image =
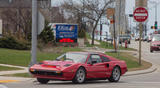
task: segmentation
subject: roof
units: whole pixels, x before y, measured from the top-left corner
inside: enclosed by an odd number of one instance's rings
[[[86,54],[103,54],[105,53],[97,52],[84,52],[86,51],[82,52],[76,52],[72,51],[74,52],[66,52],[69,53],[73,53]]]

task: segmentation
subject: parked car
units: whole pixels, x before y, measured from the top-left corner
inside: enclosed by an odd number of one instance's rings
[[[126,40],[128,44],[130,44],[131,36],[129,35],[120,35],[119,38],[119,42],[120,44],[125,42]]]
[[[56,59],[57,60],[49,61],[43,61],[40,63],[36,64],[29,68],[30,73],[36,78],[37,78],[37,81],[43,84],[45,84],[49,82],[47,81],[54,80],[61,80],[65,81],[70,80],[74,83],[82,83],[86,81],[88,79],[99,79],[104,80],[108,79],[111,82],[118,82],[121,76],[126,73],[127,69],[127,65],[126,65],[125,61],[119,60],[115,58],[109,56],[103,53],[85,52],[69,52],[64,54],[63,54]]]
[[[139,41],[139,36],[136,36],[135,39],[135,41]]]
[[[147,41],[148,37],[149,36],[144,36],[142,39],[142,41]]]
[[[151,42],[153,36],[151,35],[149,35],[147,41],[147,42]]]
[[[153,37],[151,41],[150,48],[150,52],[152,53],[154,51],[160,51],[160,34],[157,34],[153,35]]]
[[[113,41],[113,38],[110,36],[109,35],[106,39],[108,40],[106,41]]]

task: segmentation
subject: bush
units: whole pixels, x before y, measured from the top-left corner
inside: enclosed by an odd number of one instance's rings
[[[48,22],[46,22],[44,30],[40,33],[39,37],[41,41],[42,42],[46,44],[48,44],[50,42],[54,42],[54,34],[52,28],[51,30],[51,26],[48,26]]]
[[[81,38],[85,38],[86,36],[85,30],[83,29],[79,30],[78,31],[78,37]]]
[[[12,49],[25,50],[29,50],[30,48],[30,43],[23,41],[19,41],[14,38],[14,37],[8,36],[10,37],[6,37],[0,38],[0,48],[7,48]]]

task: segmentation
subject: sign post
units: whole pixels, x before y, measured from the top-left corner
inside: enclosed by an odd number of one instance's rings
[[[141,41],[143,30],[143,26],[142,22],[145,22],[147,20],[148,16],[148,11],[143,7],[139,7],[135,9],[133,15],[134,19],[138,22],[139,22],[140,33],[139,40],[139,65],[141,65]]]

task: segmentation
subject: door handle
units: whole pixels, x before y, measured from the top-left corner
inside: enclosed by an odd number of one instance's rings
[[[109,67],[109,64],[106,64],[106,67]]]

